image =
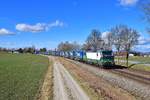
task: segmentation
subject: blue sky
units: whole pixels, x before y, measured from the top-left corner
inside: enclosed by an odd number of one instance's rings
[[[0,7],[1,5],[0,12],[0,47],[13,48],[25,47],[34,45],[38,48],[42,47],[46,47],[50,49],[56,48],[58,44],[62,41],[76,41],[80,43],[83,43],[88,35],[89,35],[92,29],[98,29],[102,32],[108,31],[112,27],[118,24],[125,24],[139,31],[141,35],[140,39],[143,44],[135,48],[139,50],[139,48],[144,47],[143,51],[150,50],[150,45],[146,42],[150,42],[149,38],[150,36],[145,30],[147,25],[142,18],[143,16],[139,9],[138,10],[137,4],[140,0],[1,0]]]

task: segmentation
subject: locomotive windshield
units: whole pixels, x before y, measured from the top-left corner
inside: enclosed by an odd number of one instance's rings
[[[113,56],[112,51],[102,51],[102,55],[108,56],[112,56],[112,54]]]

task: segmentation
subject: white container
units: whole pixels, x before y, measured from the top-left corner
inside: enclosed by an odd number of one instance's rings
[[[100,60],[101,56],[100,52],[86,52],[87,59],[98,60]]]

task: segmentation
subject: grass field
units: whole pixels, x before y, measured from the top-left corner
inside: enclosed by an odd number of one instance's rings
[[[150,64],[150,57],[146,57],[132,56],[134,57],[129,57],[129,61],[137,62],[138,63],[131,63],[129,62],[129,67],[131,68],[143,70],[148,71],[150,71],[150,66],[148,65],[144,65],[146,64]],[[121,65],[126,66],[126,62],[120,62],[119,65]],[[127,61],[126,60],[125,58],[119,58],[119,60]],[[117,57],[115,58],[116,60],[116,65],[117,63]]]
[[[134,57],[129,57],[129,60],[134,61],[136,61],[147,64],[150,64],[150,57],[144,57],[134,56],[136,57],[132,56]]]
[[[37,93],[39,89],[39,87],[43,81],[44,76],[46,71],[49,64],[48,58],[41,56],[34,55],[28,54],[16,54],[0,53],[0,100],[34,100]]]
[[[138,56],[132,56],[134,57],[129,57],[130,62],[131,61],[135,61],[140,62],[146,64],[150,64],[150,57],[146,57]],[[123,57],[119,57],[119,59],[124,60],[125,60],[125,56],[123,59]],[[117,60],[117,57],[116,58]]]

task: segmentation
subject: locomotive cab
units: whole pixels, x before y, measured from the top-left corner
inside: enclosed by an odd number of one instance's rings
[[[102,51],[100,52],[101,56],[100,61],[103,66],[113,66],[115,64],[114,61],[114,56],[113,51],[109,50],[104,50],[106,51]]]

